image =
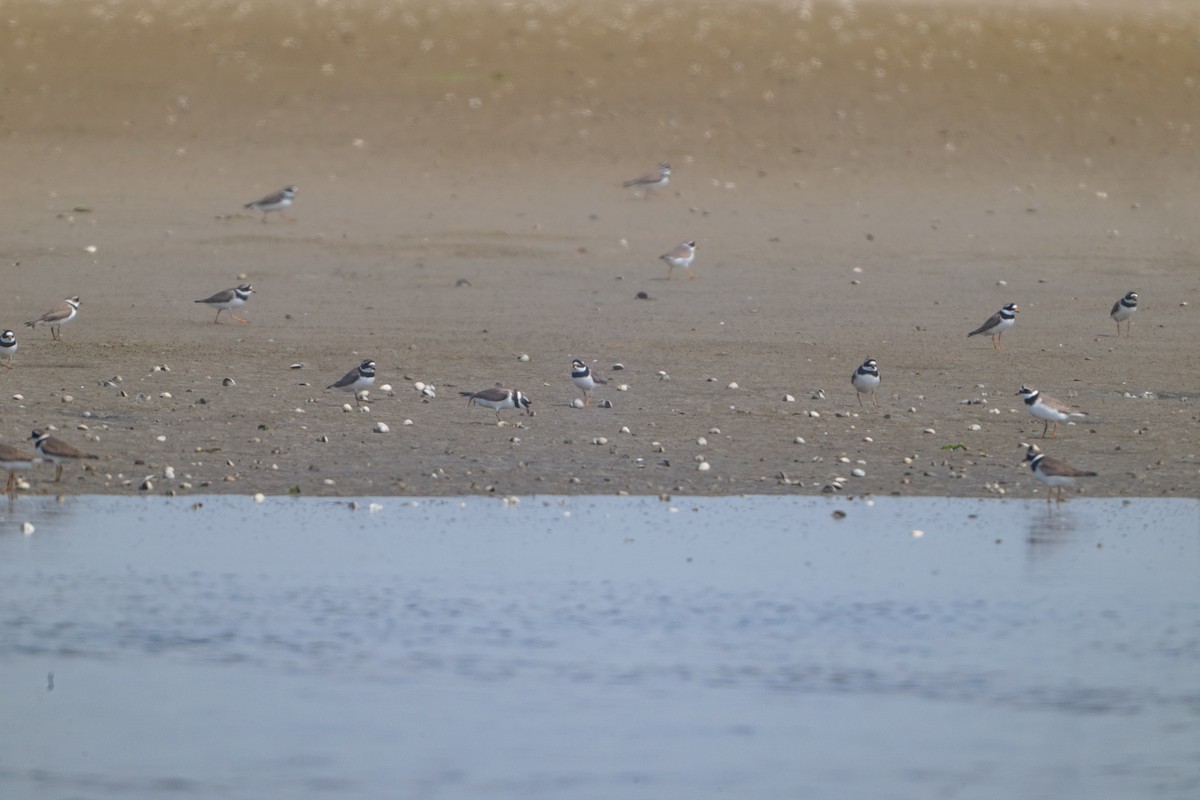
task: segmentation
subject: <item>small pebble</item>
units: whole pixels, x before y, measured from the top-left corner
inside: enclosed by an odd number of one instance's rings
[[[576,398],[571,401],[571,406],[578,409],[584,408],[584,402],[582,398]]]
[[[855,468],[851,471],[851,475],[855,477],[861,478],[866,476],[866,472],[861,468]]]
[[[697,440],[697,445],[701,446],[705,446],[709,443],[705,437],[699,437]]]
[[[708,472],[711,468],[710,463],[703,461],[699,463],[697,468],[699,471]]]
[[[157,442],[165,442],[168,438],[164,435],[161,434],[155,437],[155,438]]]

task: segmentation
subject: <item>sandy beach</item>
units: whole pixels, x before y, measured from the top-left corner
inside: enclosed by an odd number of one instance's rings
[[[823,493],[1043,497],[1020,447],[1043,431],[1014,393],[1028,383],[1089,413],[1040,444],[1048,453],[1100,474],[1079,485],[1086,496],[1200,496],[1200,261],[1197,149],[1200,12],[1191,3],[1006,3],[660,2],[427,3],[151,2],[6,6],[0,53],[5,288],[0,325],[16,331],[21,347],[0,380],[0,442],[29,447],[29,431],[43,426],[100,460],[70,465],[57,485],[51,464],[30,471],[28,493],[244,493],[338,495]],[[502,383],[532,397],[534,417],[469,407],[459,394]],[[366,357],[379,364],[367,411],[326,386]],[[193,301],[243,281],[257,289],[235,324]],[[588,408],[571,408],[570,361],[578,356],[608,378]],[[83,303],[59,341],[23,325],[71,294]],[[1001,351],[969,332],[1009,301],[1022,310]],[[877,408],[859,406],[849,375],[869,356],[883,371]],[[289,183],[300,188],[289,222],[241,206]],[[695,280],[668,273],[658,256],[681,241],[696,240]],[[620,185],[667,160],[671,184],[648,198]],[[1130,337],[1118,337],[1108,309],[1131,289],[1141,296]]]

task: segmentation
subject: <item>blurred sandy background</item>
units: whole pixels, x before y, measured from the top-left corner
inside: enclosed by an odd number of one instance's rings
[[[846,493],[1034,494],[1018,443],[1042,432],[1012,394],[1025,382],[1092,412],[1045,449],[1102,475],[1086,484],[1088,494],[1200,494],[1197,263],[1200,10],[1188,2],[742,2],[131,2],[0,5],[0,165],[4,170],[1,325],[17,330],[22,347],[2,386],[0,439],[15,443],[40,424],[105,457],[94,472],[70,470],[62,488],[48,483],[49,467],[32,476],[33,491],[136,491],[149,475],[155,490],[383,494],[820,491],[861,465]],[[501,381],[534,397],[537,416],[503,428],[457,395]],[[366,356],[395,393],[373,392],[370,413],[347,413],[325,386]],[[194,300],[237,283],[242,274],[258,288],[242,326],[217,326]],[[593,361],[610,379],[611,410],[569,408],[571,357]],[[84,306],[60,344],[19,324],[75,292]],[[292,222],[261,223],[240,205],[291,182],[301,188]],[[1009,300],[1023,309],[1002,353],[964,334]],[[868,356],[884,370],[879,411],[859,410],[848,376]],[[659,253],[696,238],[698,281],[666,280]],[[675,170],[668,192],[644,201],[619,185],[667,159]],[[1108,308],[1131,288],[1143,298],[1130,340],[1115,338]],[[424,403],[410,384],[434,383],[438,397]]]

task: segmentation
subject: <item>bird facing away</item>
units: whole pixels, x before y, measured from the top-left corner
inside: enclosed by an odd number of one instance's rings
[[[196,303],[202,303],[216,309],[216,314],[213,324],[219,324],[219,318],[221,311],[228,310],[233,319],[244,324],[249,321],[235,315],[233,309],[244,305],[255,290],[250,284],[242,284],[236,287],[224,290],[203,299],[195,300]]]
[[[591,394],[596,385],[607,385],[607,380],[593,371],[580,359],[573,359],[571,375],[573,383],[583,392],[583,401],[585,406],[590,405]]]
[[[657,167],[655,171],[624,182],[622,187],[629,188],[634,188],[642,191],[644,197],[649,197],[654,190],[664,188],[668,185],[671,172],[670,165],[666,162],[662,162]]]
[[[373,385],[376,375],[376,363],[372,360],[368,359],[363,361],[356,367],[348,372],[335,382],[326,387],[326,389],[336,389],[355,393],[356,404],[361,405],[363,401],[362,391]]]
[[[56,475],[55,482],[60,482],[63,474],[63,462],[72,460],[90,459],[94,460],[100,458],[96,455],[82,452],[69,443],[52,436],[48,432],[39,429],[33,431],[30,438],[34,440],[36,450],[44,459],[56,464]]]
[[[5,491],[10,497],[15,493],[16,481],[16,472],[28,470],[35,464],[43,462],[41,458],[32,453],[18,449],[7,444],[0,443],[0,469],[8,470],[8,478]]]
[[[283,219],[294,222],[293,218],[287,216],[282,212],[292,206],[297,192],[297,186],[289,185],[282,189],[257,200],[245,204],[245,208],[263,211],[262,223],[266,223],[268,214],[272,212],[278,212]]]
[[[1041,451],[1036,444],[1027,444],[1026,461],[1035,477],[1040,481],[1048,486],[1047,501],[1049,502],[1056,488],[1058,494],[1057,501],[1062,502],[1062,493],[1063,487],[1073,485],[1077,477],[1089,477],[1096,476],[1097,472],[1076,469],[1063,460],[1048,456]]]
[[[864,405],[861,399],[861,393],[869,393],[872,400],[873,407],[877,407],[876,391],[880,383],[880,373],[877,363],[874,359],[868,359],[861,364],[852,376],[851,381],[855,389],[860,406]]]
[[[1066,421],[1072,417],[1083,417],[1087,414],[1033,388],[1022,385],[1015,394],[1022,397],[1026,406],[1032,415],[1044,421],[1043,439],[1047,437],[1047,430],[1052,421],[1055,427],[1050,434],[1050,438],[1056,438],[1057,426],[1059,422]]]
[[[1009,303],[990,317],[978,328],[968,333],[968,337],[980,334],[990,335],[994,349],[1003,350],[1002,333],[1012,327],[1015,322],[1015,315],[1020,311],[1015,303]]]
[[[690,279],[694,279],[698,277],[690,268],[695,258],[696,242],[692,240],[677,245],[659,257],[669,266],[667,280],[670,280],[674,268],[681,267],[686,271]]]
[[[61,339],[61,326],[70,322],[76,317],[80,304],[80,296],[73,296],[65,299],[38,318],[25,323],[27,327],[34,328],[40,324],[49,326],[51,331],[53,340],[57,341]]]
[[[1116,322],[1118,331],[1118,337],[1120,336],[1121,324],[1122,321],[1127,321],[1126,330],[1126,336],[1131,336],[1132,317],[1137,310],[1138,296],[1136,292],[1131,291],[1126,294],[1113,305],[1110,314],[1110,318]]]
[[[497,422],[501,422],[500,411],[504,409],[513,408],[526,411],[527,415],[534,416],[531,408],[532,402],[528,397],[518,390],[504,388],[498,386],[476,392],[460,391],[460,395],[468,398],[468,406],[478,405],[495,410]]]

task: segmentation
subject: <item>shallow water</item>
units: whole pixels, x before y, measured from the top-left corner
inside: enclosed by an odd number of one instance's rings
[[[215,497],[196,499],[19,498],[0,526],[0,796],[25,798],[260,797],[689,797],[1195,797],[1200,790],[1200,503],[1186,500],[1077,500],[1057,507],[1038,501],[809,498],[557,498],[361,501],[357,511],[333,501]]]

